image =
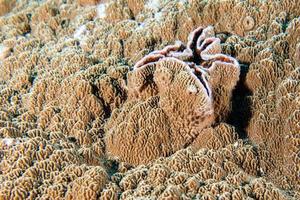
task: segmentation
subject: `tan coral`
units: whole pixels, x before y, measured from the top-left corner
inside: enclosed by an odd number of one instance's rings
[[[137,107],[133,107],[133,112],[127,108],[113,113],[120,116],[117,118],[113,116],[107,127],[109,133],[106,137],[106,141],[108,153],[124,161],[134,164],[145,163],[161,155],[167,155],[183,147],[191,142],[198,135],[200,130],[211,124],[215,119],[212,106],[213,102],[217,114],[220,119],[230,111],[230,105],[231,93],[239,77],[239,64],[234,58],[221,54],[220,39],[209,37],[214,35],[212,26],[205,28],[199,28],[190,34],[188,43],[186,48],[180,41],[161,50],[154,51],[135,64],[133,72],[128,75],[128,95],[131,102],[127,105],[137,104],[142,101]],[[137,150],[127,151],[126,146],[132,146],[133,137],[141,130],[134,130],[136,126],[140,127],[148,123],[148,118],[152,117],[151,105],[157,108],[157,122],[164,121],[166,117],[169,121],[162,125],[155,125],[160,130],[148,129],[142,130],[140,147],[144,146],[146,136],[152,132],[164,132],[165,137],[170,137],[170,142],[166,145],[166,139],[160,142],[166,147],[154,152],[144,160],[139,160]],[[125,135],[132,135],[132,141],[126,144],[120,131],[123,129],[129,130]],[[181,132],[180,136],[184,142],[177,143],[172,134],[177,131]],[[121,116],[127,118],[133,116],[131,122],[121,122]],[[118,128],[113,128],[111,124],[117,120],[120,124]],[[149,116],[140,118],[141,113],[146,113],[151,112]],[[147,121],[140,124],[134,121]],[[178,91],[182,91],[181,95],[177,97]],[[221,90],[223,84],[228,87]],[[206,76],[210,76],[208,82]],[[132,158],[131,152],[135,155]],[[179,105],[183,110],[179,109]]]
[[[98,4],[101,0],[77,0],[77,3],[81,5],[94,5]]]
[[[167,58],[152,65],[144,66],[134,72],[129,79],[129,93],[133,101],[145,100],[132,107],[130,101],[127,107],[113,113],[112,119],[108,124],[106,129],[111,131],[106,137],[107,151],[114,156],[118,156],[121,159],[134,164],[145,163],[161,155],[168,155],[172,152],[183,147],[191,141],[203,127],[208,126],[213,120],[212,102],[205,88],[196,76],[192,76],[188,66],[183,63],[175,59]],[[154,74],[152,86],[150,84],[143,86],[143,82],[136,82],[144,80],[148,76],[141,73],[149,73],[150,76]],[[140,152],[138,151],[142,146],[148,156],[143,158],[139,158]],[[152,128],[147,126],[147,121],[151,122],[153,119],[156,125]],[[128,140],[129,144],[124,143],[124,139],[122,139],[125,135],[133,138]],[[140,135],[137,142],[133,143],[135,133]],[[128,146],[134,146],[133,151],[127,151]],[[161,149],[151,150],[154,146],[161,146]],[[167,71],[171,76],[165,76],[162,72]],[[175,106],[180,104],[183,109],[182,111]],[[121,122],[124,118],[130,120],[127,122]],[[175,133],[181,129],[181,136]],[[181,96],[177,96],[178,91],[182,91]],[[142,130],[134,130],[137,125]],[[142,113],[150,113],[143,116],[139,114]],[[117,123],[121,123],[115,127],[111,127]],[[152,135],[152,133],[160,133],[160,135]],[[145,148],[146,143],[150,147]],[[148,138],[152,138],[152,143]],[[127,132],[120,131],[125,129]],[[183,124],[181,120],[186,121]],[[118,115],[118,118],[113,117]]]
[[[1,16],[11,11],[11,9],[15,6],[16,2],[15,0],[1,0],[0,3],[0,8],[1,6],[0,11],[0,16]]]
[[[218,149],[222,148],[228,144],[234,143],[237,140],[238,136],[233,127],[223,123],[214,128],[210,127],[210,128],[203,129],[196,139],[194,140],[192,144],[192,148],[196,150],[201,148]]]
[[[280,199],[288,199],[289,197],[281,192],[279,189],[262,178],[258,179],[253,177],[239,168],[239,165],[243,169],[249,168],[246,165],[242,166],[240,164],[240,160],[236,159],[227,157],[225,152],[230,151],[231,153],[243,151],[246,149],[251,149],[251,146],[240,143],[237,145],[228,145],[218,150],[210,150],[204,149],[195,152],[190,149],[184,149],[177,152],[173,155],[167,158],[161,158],[145,166],[140,166],[121,174],[115,175],[119,177],[115,182],[120,186],[119,189],[121,199],[134,198],[156,198],[160,199],[169,198],[179,198],[183,196],[189,199],[203,197],[213,199],[221,198],[245,199],[255,195],[258,198],[263,198],[262,196],[267,195],[271,198]],[[257,159],[254,157],[243,158],[243,162],[248,163]],[[222,164],[228,163],[228,158],[235,164],[229,168]],[[199,163],[207,163],[204,165],[199,165]],[[250,152],[255,153],[254,148]],[[193,163],[198,164],[196,167]],[[254,171],[249,174],[257,172]]]
[[[107,175],[105,171],[100,167],[96,167],[98,168],[93,168],[85,172],[83,176],[75,180],[71,190],[69,192],[66,197],[66,199],[95,199],[100,195],[99,192],[104,186],[107,181]]]
[[[160,1],[158,7],[146,5],[150,1],[136,0],[119,0],[97,6],[78,6],[77,1],[42,1],[20,0],[15,3],[0,19],[0,42],[7,50],[0,62],[0,199],[47,199],[62,198],[71,193],[78,194],[72,188],[89,191],[97,198],[109,199],[118,198],[129,199],[156,199],[170,196],[191,199],[209,198],[214,199],[300,199],[298,173],[299,167],[299,86],[299,12],[298,2],[289,0],[277,1],[188,1],[184,0]],[[214,49],[235,57],[241,63],[241,79],[233,95],[221,86],[211,92],[216,96],[215,101],[232,101],[232,110],[225,102],[228,117],[223,117],[211,127],[202,130],[194,143],[199,151],[181,150],[167,158],[159,158],[144,166],[132,167],[127,164],[111,161],[115,164],[98,167],[108,162],[105,158],[104,125],[106,120],[114,121],[118,115],[111,112],[122,113],[116,124],[122,123],[122,117],[135,106],[144,110],[145,103],[142,99],[157,93],[157,88],[148,88],[137,101],[132,93],[128,96],[127,91],[133,92],[126,84],[126,77],[131,66],[151,51],[161,49],[178,39],[187,43],[189,34],[195,27],[213,25],[217,34],[209,36],[221,39],[220,45],[209,46]],[[74,31],[85,25],[88,32],[83,39],[74,39]],[[189,53],[184,55],[180,51],[168,51],[175,58],[186,61],[192,59]],[[163,68],[162,74],[168,81],[173,74]],[[90,181],[95,174],[99,175],[97,181]],[[205,67],[213,63],[200,61]],[[194,74],[198,69],[189,65]],[[188,90],[195,91],[195,87],[189,85]],[[94,168],[100,173],[89,173]],[[245,125],[240,125],[236,120],[242,121]],[[108,178],[103,170],[108,170]],[[251,116],[245,117],[249,111]],[[238,134],[243,140],[237,139]]]
[[[275,45],[270,49],[266,45],[264,50],[257,54],[255,58],[256,62],[252,63],[246,81],[248,88],[254,93],[251,99],[252,107],[252,118],[249,123],[248,132],[250,138],[262,148],[266,150],[261,156],[263,165],[262,172],[267,173],[270,178],[275,181],[283,187],[288,188],[297,180],[295,179],[297,171],[295,167],[297,164],[293,160],[296,151],[299,151],[294,148],[294,142],[297,143],[295,138],[300,127],[295,126],[295,120],[297,120],[297,114],[299,105],[298,96],[297,78],[299,73],[299,69],[295,63],[289,59],[284,59],[285,55],[280,46],[287,46],[287,40],[290,36],[269,39],[266,43]],[[289,41],[290,45],[296,46],[296,42]],[[291,146],[289,152],[284,146]],[[278,68],[278,65],[283,66]]]
[[[296,47],[294,58],[295,57],[294,59],[296,63],[297,62],[299,65],[300,63],[300,43],[298,43]]]
[[[208,68],[209,78],[208,82],[211,84],[213,99],[214,97],[214,111],[217,117],[218,117],[217,122],[225,119],[231,110],[231,104],[232,92],[236,85],[239,79],[240,71],[239,63],[234,58],[220,54],[216,54],[210,57],[215,60],[212,64],[212,66]]]
[[[106,19],[110,22],[117,22],[121,21],[125,19],[129,19],[132,17],[132,13],[129,7],[125,5],[128,3],[123,0],[115,0],[117,1],[112,1],[106,8]]]
[[[144,7],[144,5],[146,1],[144,0],[127,0],[127,3],[129,8],[133,13],[135,17]]]

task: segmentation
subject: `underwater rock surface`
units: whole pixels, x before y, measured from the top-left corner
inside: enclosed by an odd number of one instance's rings
[[[181,199],[300,199],[300,40],[300,10],[297,1],[284,0],[280,1],[238,0],[218,1],[168,0],[24,0],[12,1],[0,0],[0,199]]]

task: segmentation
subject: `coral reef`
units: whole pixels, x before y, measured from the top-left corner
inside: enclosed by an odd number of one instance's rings
[[[299,2],[295,0],[266,1],[250,0],[204,1],[189,0],[116,0],[112,1],[80,0],[0,0],[0,199],[213,199],[300,199],[299,159],[300,57],[300,17]]]

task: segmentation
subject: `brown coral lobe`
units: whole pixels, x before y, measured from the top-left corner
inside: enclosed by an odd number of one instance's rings
[[[230,95],[239,77],[239,63],[233,58],[220,54],[220,40],[216,38],[212,38],[213,34],[206,34],[206,32],[213,31],[212,27],[206,28],[199,28],[190,34],[188,44],[186,50],[183,45],[178,42],[174,45],[169,45],[162,50],[158,50],[151,53],[138,61],[128,79],[129,102],[142,112],[146,117],[134,116],[137,122],[125,120],[133,117],[133,112],[128,107],[126,111],[121,111],[118,115],[125,117],[124,121],[109,121],[110,124],[114,124],[115,128],[111,125],[106,137],[107,153],[121,160],[135,165],[148,162],[158,157],[168,155],[186,146],[193,141],[202,130],[213,123],[215,118],[214,104],[218,104],[216,107],[217,111],[226,109],[219,105],[215,90],[222,84],[228,85],[226,93],[218,95]],[[144,152],[149,155],[145,158],[141,158],[136,154],[142,146],[152,152]],[[205,68],[197,64],[199,60],[209,60],[211,65]],[[185,57],[180,54],[189,54],[192,59],[187,62],[179,59]],[[151,115],[147,117],[148,112],[152,113],[155,111],[161,113],[157,117]],[[146,127],[155,126],[168,131],[162,133],[160,129],[157,130]],[[232,83],[227,82],[228,78],[224,79],[224,84],[222,75],[231,76]],[[136,143],[133,139],[136,134],[143,144]],[[132,141],[124,142],[126,135],[132,137]],[[164,146],[170,149],[159,149],[160,146]],[[231,70],[236,70],[236,73],[229,74]],[[156,121],[164,124],[151,124]],[[153,111],[150,107],[153,100]],[[211,75],[212,75],[208,81],[206,77]],[[227,102],[223,106],[228,107]],[[179,141],[175,141],[179,138],[183,138]],[[126,149],[129,145],[132,149]],[[198,42],[200,38],[203,43]],[[145,110],[145,106],[150,108]],[[122,131],[125,127],[126,131]],[[177,121],[182,120],[187,122]]]

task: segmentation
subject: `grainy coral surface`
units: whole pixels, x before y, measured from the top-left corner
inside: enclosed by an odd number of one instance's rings
[[[194,0],[25,0],[13,1],[0,0],[0,199],[145,199],[231,199],[236,200],[249,199],[300,199],[300,10],[298,0],[265,1],[255,0],[200,1]],[[220,43],[200,60],[194,54],[186,58],[178,57],[178,39],[187,49],[192,46],[190,33],[199,28],[214,27],[214,33],[207,31],[207,37],[214,37],[198,44],[204,48]],[[239,63],[239,68],[224,68],[224,63],[233,59]],[[193,63],[207,68],[207,76],[200,76]],[[224,55],[213,60],[205,59],[212,52]],[[145,58],[148,54],[152,55],[150,60]],[[211,64],[221,59],[221,63]]]

